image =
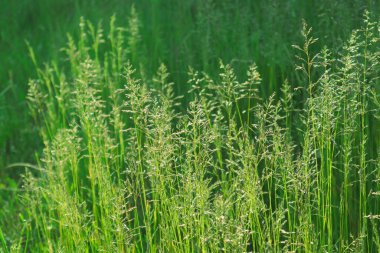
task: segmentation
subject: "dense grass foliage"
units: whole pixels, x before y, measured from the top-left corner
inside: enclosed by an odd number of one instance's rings
[[[0,67],[0,96],[0,252],[347,252],[380,252],[380,121],[380,96],[379,73],[380,25],[375,16],[377,8],[376,1],[267,1],[173,1],[132,1],[125,3],[115,0],[104,2],[75,0],[61,1],[40,0],[35,2],[21,0],[9,3],[0,9]]]
[[[0,9],[0,169],[16,162],[34,162],[34,151],[42,146],[40,141],[35,137],[36,130],[28,113],[26,101],[28,79],[35,76],[34,67],[28,56],[26,41],[32,46],[40,63],[53,60],[62,61],[63,56],[60,50],[66,42],[66,33],[78,35],[77,25],[82,15],[95,24],[102,21],[104,25],[115,12],[118,18],[117,23],[123,27],[127,26],[131,5],[134,4],[139,14],[140,28],[140,39],[137,53],[140,63],[132,62],[137,69],[142,63],[148,77],[152,77],[162,61],[166,64],[171,73],[170,79],[175,81],[175,91],[182,95],[186,92],[182,84],[187,81],[186,70],[190,65],[213,76],[217,75],[219,58],[233,65],[239,77],[244,75],[244,69],[253,62],[257,64],[265,84],[260,91],[262,96],[269,97],[273,91],[280,92],[280,87],[285,78],[292,79],[294,53],[291,49],[291,45],[300,42],[301,19],[304,18],[314,29],[315,35],[320,38],[331,48],[342,44],[348,37],[352,29],[359,27],[363,11],[366,7],[374,14],[379,13],[377,0],[340,0],[336,1],[324,0],[315,1],[293,0],[288,1],[270,0],[225,0],[221,1],[209,0],[133,0],[129,1],[111,0],[106,1],[90,0],[19,0],[5,2]],[[0,170],[0,176],[14,178],[22,169],[15,167],[7,170]],[[109,26],[104,26],[105,32],[109,32]],[[11,188],[8,181],[1,182]],[[186,95],[183,99],[191,100]]]
[[[237,69],[220,59],[216,76],[201,68],[182,68],[187,74],[187,82],[173,83],[167,67],[161,63],[153,73],[147,59],[140,55],[141,28],[138,13],[132,7],[127,26],[117,27],[115,16],[103,27],[81,18],[78,37],[69,35],[67,44],[63,51],[69,63],[52,62],[48,64],[40,64],[32,47],[28,49],[38,73],[28,84],[28,106],[44,145],[43,155],[37,157],[38,165],[23,164],[27,169],[21,196],[23,209],[17,232],[0,230],[0,243],[4,252],[277,252],[376,252],[380,250],[379,224],[380,206],[379,130],[380,102],[378,78],[380,67],[380,24],[372,20],[366,11],[360,28],[355,30],[339,50],[318,49],[323,41],[315,39],[312,30],[304,22],[301,28],[302,44],[293,47],[297,65],[295,70],[298,83],[285,82],[272,94],[256,63]]]

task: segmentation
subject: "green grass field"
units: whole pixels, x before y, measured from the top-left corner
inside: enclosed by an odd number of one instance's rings
[[[0,11],[0,252],[380,252],[380,30],[379,1],[275,1],[229,0],[143,1],[22,0],[6,3]]]

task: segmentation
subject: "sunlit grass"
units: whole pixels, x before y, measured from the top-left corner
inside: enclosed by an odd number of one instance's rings
[[[0,240],[5,252],[117,252],[373,252],[380,250],[379,223],[380,207],[379,160],[376,148],[380,136],[376,127],[379,115],[378,75],[379,67],[379,24],[372,21],[366,12],[362,28],[354,31],[339,53],[333,53],[326,47],[319,53],[314,50],[315,43],[323,43],[312,37],[312,31],[305,23],[301,32],[305,43],[295,47],[299,84],[284,83],[279,93],[265,97],[260,91],[265,84],[256,65],[251,63],[244,76],[237,75],[232,65],[220,61],[217,77],[189,67],[187,83],[174,84],[165,65],[161,64],[153,78],[148,78],[136,45],[141,40],[138,13],[132,8],[127,28],[117,27],[113,16],[105,35],[101,25],[96,26],[82,18],[79,37],[69,36],[64,50],[70,66],[66,67],[57,62],[41,65],[30,47],[30,53],[37,70],[37,78],[29,80],[28,106],[44,143],[43,156],[37,157],[38,167],[29,170],[21,196],[24,213],[20,218],[23,228],[16,240],[6,242],[0,229]],[[190,94],[175,92],[181,84]],[[183,95],[189,100],[184,106]]]

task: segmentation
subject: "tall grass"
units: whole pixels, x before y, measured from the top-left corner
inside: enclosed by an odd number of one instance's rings
[[[28,113],[26,99],[28,78],[35,77],[33,62],[29,61],[25,40],[31,44],[40,63],[62,58],[59,50],[66,41],[65,33],[78,35],[77,25],[80,21],[80,17],[84,16],[95,24],[100,20],[106,21],[114,12],[118,16],[117,24],[126,25],[132,4],[137,8],[140,28],[140,39],[136,53],[145,69],[144,75],[151,78],[162,61],[166,64],[171,73],[171,79],[175,81],[175,91],[182,94],[186,92],[182,84],[187,82],[186,70],[189,65],[213,76],[218,74],[218,58],[233,65],[239,78],[244,75],[245,68],[252,60],[256,63],[266,85],[259,90],[262,96],[269,97],[274,90],[279,95],[281,84],[286,77],[292,82],[293,55],[290,46],[299,40],[300,18],[305,18],[314,28],[315,34],[323,40],[329,47],[339,45],[348,37],[351,30],[358,27],[364,8],[369,8],[374,15],[380,12],[377,0],[362,0],[339,1],[321,0],[317,2],[306,2],[302,0],[283,1],[273,0],[224,0],[223,2],[210,0],[186,0],[179,2],[175,0],[133,0],[129,1],[111,0],[107,1],[85,0],[20,0],[10,1],[0,9],[0,67],[0,167],[3,168],[10,164],[22,161],[30,163],[34,162],[34,151],[42,149],[42,143],[35,137],[36,129]],[[7,178],[17,179],[22,169],[6,170],[0,169],[2,183],[7,185]],[[188,96],[184,96],[184,105],[192,99]],[[140,64],[131,60],[135,68],[140,69]],[[109,30],[106,25],[103,30],[108,34]],[[4,193],[2,198],[6,199],[8,195]]]
[[[31,47],[30,53],[37,68],[37,79],[29,81],[28,102],[45,148],[42,156],[38,158],[38,168],[25,175],[25,184],[22,199],[25,212],[19,240],[9,243],[11,252],[294,252],[375,252],[380,250],[379,229],[379,132],[375,125],[379,123],[379,24],[365,14],[363,27],[355,31],[338,53],[333,53],[326,48],[316,53],[313,46],[320,42],[312,37],[312,31],[305,23],[302,32],[304,44],[296,47],[300,84],[284,83],[280,92],[263,99],[259,92],[265,85],[255,63],[247,69],[245,80],[241,81],[232,65],[220,61],[217,78],[189,67],[187,84],[182,84],[190,93],[191,101],[182,109],[183,102],[165,65],[161,64],[153,78],[147,78],[144,60],[137,49],[140,33],[138,13],[132,9],[128,28],[116,27],[114,16],[110,21],[107,35],[100,23],[96,26],[84,19],[80,20],[80,35],[76,38],[69,35],[65,51],[69,64],[68,69],[55,62],[40,66]],[[4,248],[5,241],[0,229],[0,240]]]

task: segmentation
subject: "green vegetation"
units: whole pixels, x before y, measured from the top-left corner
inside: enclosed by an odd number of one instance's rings
[[[371,1],[365,7],[361,1],[351,3],[320,1],[318,5],[304,1],[274,2],[262,1],[186,1],[180,4],[175,1],[139,1],[100,23],[98,16],[107,12],[107,8],[96,8],[95,1],[89,1],[89,19],[77,17],[70,21],[80,23],[78,28],[63,24],[57,32],[53,23],[46,34],[59,37],[69,32],[60,46],[36,47],[35,41],[17,42],[14,48],[24,47],[30,58],[21,69],[26,76],[17,75],[18,83],[28,78],[27,87],[15,85],[12,72],[2,76],[7,84],[0,90],[2,119],[0,127],[6,130],[0,138],[6,141],[2,145],[0,195],[0,252],[376,252],[380,251],[380,87],[380,24],[364,7],[375,13],[376,8]],[[67,8],[75,7],[74,17],[85,8],[84,1],[67,1]],[[40,1],[39,11],[64,7],[47,1]],[[21,119],[15,116],[16,108],[25,108],[31,118]],[[333,26],[333,17],[345,18],[344,26]],[[23,129],[22,140],[11,137],[16,129]],[[10,92],[22,102],[12,107]],[[16,143],[20,149],[11,150]]]

